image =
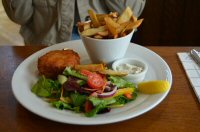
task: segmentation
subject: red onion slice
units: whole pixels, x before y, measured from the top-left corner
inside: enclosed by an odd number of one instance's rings
[[[112,91],[108,92],[105,92],[97,95],[99,96],[97,97],[102,98],[111,97],[115,94],[117,90],[117,86],[115,86]]]

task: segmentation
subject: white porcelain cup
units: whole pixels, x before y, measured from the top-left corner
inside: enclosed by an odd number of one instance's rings
[[[130,41],[134,32],[134,30],[127,35],[123,37],[115,39],[97,39],[89,37],[81,36],[81,33],[80,35],[83,43],[93,63],[102,63],[110,64],[117,59],[123,58],[125,54],[130,43]]]

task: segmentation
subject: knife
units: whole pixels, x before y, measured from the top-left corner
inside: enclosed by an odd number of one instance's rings
[[[190,51],[190,53],[192,57],[196,62],[200,67],[200,54],[197,50],[193,49]]]

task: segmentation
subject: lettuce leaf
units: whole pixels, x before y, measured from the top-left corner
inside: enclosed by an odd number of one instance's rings
[[[123,95],[120,95],[116,97],[115,96],[116,102],[114,105],[120,105],[125,104],[132,101],[136,99],[137,95],[137,93],[135,92],[132,93],[132,97],[133,98],[129,99]]]
[[[77,92],[73,93],[72,94],[71,92],[70,97],[72,101],[73,106],[77,107],[78,106],[83,106],[85,104],[87,96],[86,95],[82,95]]]
[[[73,110],[73,108],[68,104],[59,100],[60,101],[55,101],[51,103],[52,105],[58,109],[62,110],[65,109]]]
[[[34,93],[38,96],[43,97],[55,97],[60,95],[60,83],[59,85],[58,81],[54,81],[50,79],[45,78],[45,76],[41,76],[37,82],[35,83],[37,84],[34,84],[31,90]]]
[[[95,106],[99,106],[97,105],[101,104],[107,105],[115,103],[117,101],[113,98],[110,98],[102,99],[95,97],[90,96],[88,99],[89,99],[89,102],[90,100],[94,107]]]
[[[134,88],[134,84],[123,79],[123,78],[116,76],[110,76],[108,79],[115,85],[119,88],[124,88],[129,87]]]
[[[83,80],[87,81],[87,77],[74,70],[71,69],[71,67],[66,67],[63,73],[64,75],[69,76],[73,76]]]
[[[101,99],[94,97],[90,97],[88,98],[90,102],[91,101],[94,107],[90,112],[85,113],[86,116],[89,117],[93,117],[94,116],[102,110],[106,108],[108,108],[108,106],[115,103],[116,102],[115,98]]]

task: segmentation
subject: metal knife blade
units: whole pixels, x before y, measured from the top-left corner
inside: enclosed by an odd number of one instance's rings
[[[200,67],[200,54],[197,50],[193,49],[190,51],[190,53],[192,57],[197,63]]]

